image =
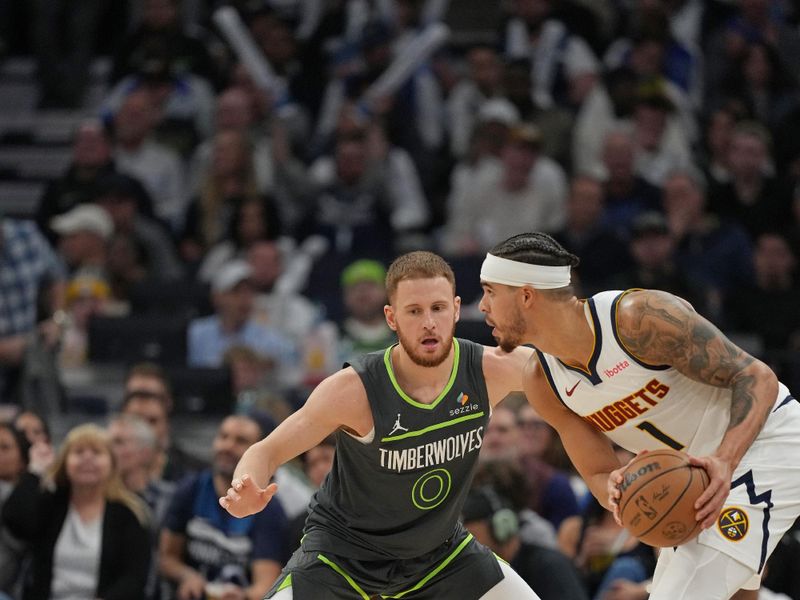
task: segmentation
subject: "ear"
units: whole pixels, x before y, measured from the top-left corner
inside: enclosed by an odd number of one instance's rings
[[[455,322],[458,322],[460,320],[460,316],[461,300],[460,296],[455,296],[454,298],[455,316]]]
[[[519,290],[520,298],[522,302],[524,307],[530,308],[538,298],[538,295],[535,289],[529,286],[522,286]]]
[[[395,316],[392,306],[388,304],[384,306],[384,313],[387,324],[392,331],[397,331]]]

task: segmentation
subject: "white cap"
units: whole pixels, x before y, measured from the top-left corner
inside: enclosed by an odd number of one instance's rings
[[[520,121],[520,116],[516,107],[509,101],[503,98],[493,98],[483,103],[478,112],[478,122],[488,122],[492,121],[499,122],[508,126],[517,125]]]
[[[232,260],[221,267],[214,275],[211,283],[212,291],[216,293],[221,293],[229,291],[241,282],[250,279],[252,272],[250,265],[245,260]]]
[[[80,204],[69,211],[51,219],[50,226],[55,232],[61,235],[68,235],[82,231],[86,231],[94,233],[106,240],[111,236],[114,230],[114,224],[107,211],[101,207],[94,204]]]

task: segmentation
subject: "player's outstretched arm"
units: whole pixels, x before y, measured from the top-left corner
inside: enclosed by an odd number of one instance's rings
[[[513,393],[521,393],[523,389],[523,371],[526,364],[534,354],[532,349],[522,346],[516,348],[511,352],[505,352],[498,347],[492,347],[484,346],[483,361],[483,369],[490,401],[492,408]]]
[[[732,393],[730,422],[720,445],[711,456],[691,459],[694,464],[705,467],[711,479],[709,486],[696,502],[697,516],[703,528],[710,527],[714,522],[729,492],[731,477],[739,462],[762,428],[776,399],[778,387],[777,378],[770,368],[735,345],[707,320],[697,313],[684,300],[665,292],[647,290],[627,293],[620,302],[617,319],[619,337],[630,353],[646,363],[656,365],[670,365],[691,379],[719,387],[729,388]]]
[[[364,388],[359,377],[351,367],[329,377],[319,384],[302,407],[283,422],[268,436],[247,449],[235,469],[231,487],[219,501],[221,506],[234,516],[241,517],[256,513],[263,509],[277,491],[277,485],[269,482],[279,466],[311,448],[340,427],[344,427],[354,431],[359,435],[366,435],[372,426],[372,417]]]
[[[554,393],[542,372],[538,358],[532,357],[523,371],[525,393],[528,401],[544,420],[556,429],[570,459],[593,494],[601,504],[610,510],[614,509],[613,499],[608,485],[610,474],[621,467],[610,441],[582,418],[564,406]]]

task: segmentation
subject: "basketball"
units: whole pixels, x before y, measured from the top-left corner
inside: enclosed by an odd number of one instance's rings
[[[709,478],[704,468],[691,466],[685,453],[670,449],[664,449],[649,452],[634,459],[623,472],[623,482],[620,486],[619,513],[621,521],[628,531],[642,542],[655,547],[671,547],[680,545],[690,540],[699,533],[700,523],[696,521],[694,503],[709,484]]]

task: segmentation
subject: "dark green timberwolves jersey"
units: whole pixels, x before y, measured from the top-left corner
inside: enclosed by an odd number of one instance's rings
[[[332,470],[312,500],[303,546],[307,550],[325,551],[360,560],[405,559],[419,556],[432,550],[460,531],[459,516],[476,464],[490,412],[490,406],[482,366],[483,347],[467,340],[456,339],[453,344],[454,366],[446,387],[430,406],[417,402],[400,389],[393,372],[390,357],[391,349],[364,355],[351,363],[365,386],[374,421],[374,436],[368,443],[341,431],[337,433],[336,454]]]

